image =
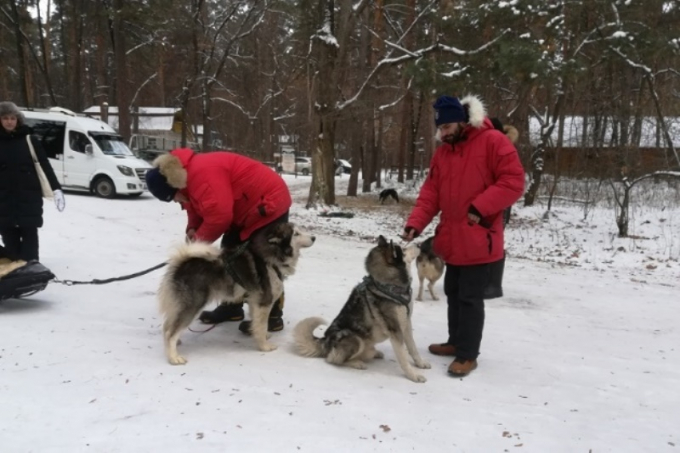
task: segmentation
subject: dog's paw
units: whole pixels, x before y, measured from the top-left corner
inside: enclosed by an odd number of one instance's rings
[[[278,347],[274,344],[269,342],[266,342],[259,346],[260,351],[266,352],[270,352],[276,350],[277,348]]]
[[[365,362],[358,360],[354,360],[356,361],[347,362],[347,366],[360,370],[366,370],[367,366]]]
[[[384,353],[381,351],[376,351],[374,355],[374,359],[383,359],[384,357]]]
[[[414,300],[419,301],[423,301],[422,297],[419,296]]]
[[[428,380],[423,376],[418,374],[413,374],[411,375],[407,375],[407,378],[412,381],[418,383],[424,383]]]
[[[183,365],[187,363],[187,360],[183,357],[179,355],[175,355],[177,356],[168,357],[168,360],[171,365]]]
[[[437,296],[433,296],[433,300],[435,301],[439,301],[441,299]]]
[[[422,360],[422,359],[418,361],[415,361],[415,365],[417,368],[424,369],[429,369],[431,368],[431,364],[425,360]]]

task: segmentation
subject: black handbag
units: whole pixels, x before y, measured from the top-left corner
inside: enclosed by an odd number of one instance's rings
[[[505,261],[505,251],[502,259],[488,264],[488,273],[487,284],[484,290],[484,299],[491,299],[503,297],[503,292],[502,285]]]

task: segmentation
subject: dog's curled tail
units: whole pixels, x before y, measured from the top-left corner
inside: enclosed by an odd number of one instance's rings
[[[171,267],[175,267],[187,260],[191,258],[199,258],[211,261],[215,261],[220,258],[221,250],[211,244],[203,242],[190,242],[192,243],[183,244],[178,246],[170,258],[169,263]]]
[[[299,354],[306,357],[324,357],[328,354],[325,350],[323,341],[313,335],[313,331],[319,326],[327,324],[326,321],[318,317],[310,317],[299,322],[295,327],[293,331],[293,336],[296,349]]]

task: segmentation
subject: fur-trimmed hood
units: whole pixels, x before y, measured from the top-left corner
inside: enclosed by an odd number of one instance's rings
[[[519,131],[513,126],[509,125],[505,125],[504,127],[503,125],[503,131],[510,141],[514,144],[516,143],[519,137]]]
[[[467,123],[471,128],[480,129],[485,125],[486,109],[482,101],[478,96],[469,94],[464,97],[460,100],[461,104],[466,110],[468,114],[468,119]],[[437,129],[435,136],[436,141],[441,141],[441,133],[439,129]]]
[[[468,113],[468,124],[475,128],[480,128],[483,126],[486,115],[486,110],[484,105],[481,99],[477,96],[469,94],[471,95],[467,95],[460,100],[461,104],[465,107]]]
[[[192,149],[182,148],[160,156],[153,161],[152,165],[158,168],[160,172],[167,180],[168,185],[177,189],[185,189],[187,186],[187,171],[185,167],[194,155]]]

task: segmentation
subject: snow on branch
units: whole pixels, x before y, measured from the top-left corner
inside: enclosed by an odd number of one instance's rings
[[[396,105],[404,98],[410,89],[412,84],[413,78],[411,77],[408,82],[406,89],[405,91],[404,89],[404,94],[394,101],[388,104],[382,105],[378,107],[378,110],[382,111],[395,106]]]
[[[139,87],[132,98],[130,102],[130,107],[132,108],[136,101],[136,99],[142,89],[152,80],[158,75],[158,72],[156,72],[153,74],[144,81]]]
[[[441,44],[437,44],[438,49],[447,52],[452,53],[459,56],[474,55],[480,53],[484,51],[493,45],[505,35],[511,31],[508,29],[504,29],[498,36],[492,40],[484,44],[478,48],[473,50],[463,50],[449,46]]]
[[[311,40],[317,39],[327,45],[340,48],[338,42],[336,38],[332,33],[330,27],[330,22],[325,22],[322,28],[315,33],[315,34],[311,36]]]
[[[342,102],[339,102],[336,106],[337,111],[343,110],[357,100],[375,76],[385,67],[396,65],[409,61],[419,59],[434,51],[439,50],[454,53],[458,55],[473,55],[482,52],[498,41],[502,37],[511,30],[506,29],[495,38],[476,49],[466,51],[458,49],[438,43],[432,45],[424,48],[409,52],[404,55],[398,57],[390,58],[391,53],[377,63],[358,90],[352,97]],[[397,44],[390,43],[386,41],[387,44],[394,48],[402,48]]]
[[[126,55],[130,55],[133,52],[140,48],[153,43],[156,41],[156,37],[154,36],[148,40],[139,44],[136,46],[126,51]]]

